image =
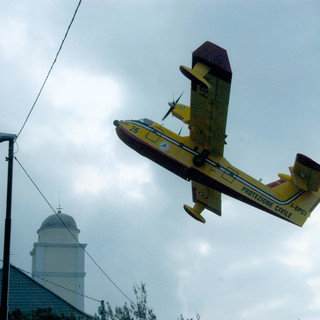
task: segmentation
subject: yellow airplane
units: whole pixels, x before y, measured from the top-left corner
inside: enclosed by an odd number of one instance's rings
[[[320,201],[320,165],[304,155],[297,153],[294,166],[289,168],[291,175],[279,174],[279,180],[266,185],[246,174],[230,164],[223,156],[226,135],[225,133],[232,73],[226,50],[212,43],[207,41],[192,53],[192,69],[181,65],[180,70],[191,82],[191,107],[184,104],[178,103],[181,96],[175,101],[169,103],[170,108],[164,118],[170,113],[185,123],[189,125],[190,136],[183,137],[155,122],[147,119],[122,121],[115,120],[116,132],[120,139],[131,148],[184,179],[192,182],[192,191],[194,206],[184,205],[185,211],[195,219],[204,223],[205,220],[201,214],[205,208],[221,216],[221,193],[225,194],[301,227]]]

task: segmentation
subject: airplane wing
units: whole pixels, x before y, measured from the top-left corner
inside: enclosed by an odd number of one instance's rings
[[[207,209],[220,216],[221,216],[221,193],[211,188],[205,186],[201,184],[194,181],[192,181],[192,188],[193,202],[202,204]]]
[[[190,136],[196,143],[199,148],[207,151],[214,156],[219,157],[223,155],[226,133],[226,123],[232,75],[230,64],[226,50],[212,43],[207,41],[196,50],[193,53],[192,65],[193,69],[182,66],[180,68],[181,72],[191,80],[191,103],[190,126]]]

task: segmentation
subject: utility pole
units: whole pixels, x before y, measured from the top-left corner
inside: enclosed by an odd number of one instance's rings
[[[4,320],[8,319],[8,301],[9,285],[10,263],[10,249],[11,227],[11,214],[12,192],[13,168],[14,142],[17,136],[13,134],[0,133],[0,143],[7,141],[9,142],[8,155],[7,159],[8,163],[7,188],[6,213],[5,224],[4,243],[3,260],[2,283],[1,300],[0,319]]]

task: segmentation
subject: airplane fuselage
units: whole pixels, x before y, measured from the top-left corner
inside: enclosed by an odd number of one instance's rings
[[[286,189],[284,193],[276,192],[273,185],[266,185],[248,175],[234,167],[223,157],[216,158],[209,154],[204,159],[204,163],[200,166],[195,165],[194,158],[203,155],[203,150],[199,150],[190,137],[182,137],[153,121],[146,119],[140,120],[114,121],[117,134],[122,141],[137,152],[155,162],[186,180],[192,180],[258,208],[269,213],[298,225],[301,225],[301,221],[310,215],[310,208],[306,209],[303,205],[303,197],[305,192],[297,187],[293,184],[283,184]],[[295,200],[299,198],[299,205],[295,204]]]

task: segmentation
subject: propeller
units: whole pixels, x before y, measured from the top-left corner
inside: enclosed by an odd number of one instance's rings
[[[166,114],[165,115],[162,119],[162,121],[166,119],[166,118],[173,110],[176,104],[177,104],[181,97],[183,93],[183,91],[176,101],[175,102],[173,98],[173,101],[168,103],[168,104],[170,107]]]

